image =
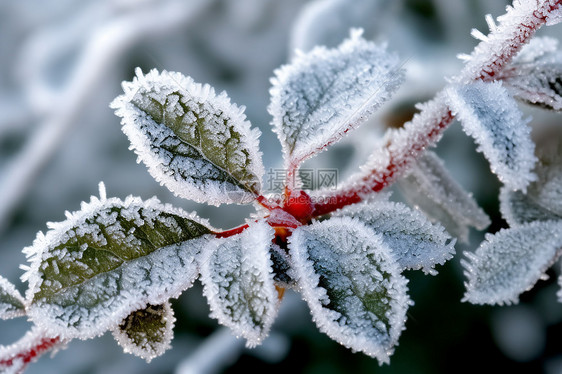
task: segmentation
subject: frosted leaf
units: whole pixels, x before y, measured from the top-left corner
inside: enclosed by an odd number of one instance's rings
[[[407,176],[399,180],[398,185],[407,200],[425,212],[429,217],[442,223],[448,232],[457,237],[464,242],[468,241],[469,226],[483,231],[490,223],[490,219],[478,205],[474,198],[459,185],[449,173],[437,155],[430,151],[426,151],[410,169]]]
[[[536,171],[538,177],[536,182],[530,185],[528,193],[541,206],[546,207],[557,215],[562,216],[562,128],[557,124],[537,134],[536,139],[537,148],[536,153],[539,160],[537,164]]]
[[[462,300],[477,304],[509,304],[518,302],[518,296],[523,292],[531,288],[554,262],[562,251],[562,221],[547,221],[527,223],[517,227],[501,230],[493,235],[488,234],[485,240],[475,252],[465,252],[467,260],[461,260],[467,279],[465,296]]]
[[[548,109],[562,111],[562,53],[556,51],[557,40],[549,38],[534,38],[531,43],[522,48],[520,53],[508,67],[503,70],[499,77],[503,81],[505,86],[514,97],[530,104],[537,105]]]
[[[407,281],[400,273],[400,269],[386,245],[381,235],[376,234],[359,220],[346,217],[339,217],[297,228],[289,238],[289,248],[294,264],[294,276],[300,287],[300,291],[310,307],[312,316],[320,330],[341,344],[355,351],[359,351],[378,359],[379,363],[388,363],[405,323],[407,309],[411,302],[407,294]]]
[[[259,194],[261,179],[264,173],[258,139],[260,135],[259,130],[250,128],[250,124],[243,113],[244,109],[232,104],[224,91],[217,96],[211,86],[199,84],[179,73],[153,70],[145,76],[137,69],[137,75],[132,82],[123,82],[124,94],[116,98],[111,105],[122,119],[123,131],[128,137],[140,161],[146,164],[151,175],[177,195],[184,198],[216,205],[223,203],[249,203]]]
[[[500,206],[502,214],[511,226],[536,220],[553,220],[562,219],[562,129],[558,126],[536,133],[537,147],[536,151],[539,161],[536,165],[537,180],[529,185],[526,194],[502,188],[500,195]]]
[[[25,315],[25,302],[22,296],[17,290],[13,284],[6,279],[0,275],[0,319],[9,319]]]
[[[175,318],[169,301],[159,305],[148,305],[144,308],[133,312],[129,315],[117,326],[112,331],[113,336],[126,353],[130,353],[142,358],[149,362],[154,358],[160,356],[172,346],[170,344],[173,337],[173,330]]]
[[[534,155],[534,144],[530,137],[530,130],[516,104],[499,82],[486,83],[481,81],[469,84],[452,86],[447,89],[448,103],[451,109],[460,121],[465,132],[474,138],[478,146],[478,151],[482,152],[489,161],[493,172],[498,175],[499,179],[510,188],[525,190],[526,186],[537,177],[532,172],[536,159]]]
[[[533,37],[528,44],[524,45],[516,56],[512,59],[512,63],[509,65],[522,65],[530,63],[534,63],[544,58],[549,56],[557,51],[558,45],[558,40],[550,37]],[[505,69],[509,70],[509,66]]]
[[[30,283],[26,298],[29,305],[28,314],[34,322],[42,326],[49,332],[65,338],[88,338],[96,336],[115,326],[133,311],[141,309],[149,304],[156,305],[178,296],[193,283],[198,274],[195,258],[208,240],[206,223],[194,215],[161,203],[155,198],[146,201],[130,196],[124,201],[114,198],[101,201],[93,196],[90,204],[83,203],[80,211],[67,214],[67,221],[49,224],[50,230],[45,234],[39,233],[32,246],[24,249],[31,264],[22,279]]]
[[[255,223],[238,235],[226,238],[212,240],[204,250],[200,258],[201,266],[201,281],[204,287],[203,291],[209,303],[212,317],[218,319],[219,323],[231,328],[236,335],[247,339],[247,347],[257,346],[268,334],[277,312],[278,300],[278,295],[274,285],[272,265],[269,252],[271,242],[274,236],[274,231],[264,220]]]
[[[547,206],[543,206],[531,196],[529,192],[525,194],[520,191],[513,191],[507,188],[503,187],[500,192],[500,209],[503,217],[511,227],[534,221],[539,221],[562,220],[562,215],[559,215],[554,212]]]
[[[311,156],[325,149],[328,145],[337,141],[349,130],[358,126],[389,98],[403,80],[403,74],[398,57],[386,51],[386,48],[367,41],[361,37],[361,31],[355,30],[336,50],[318,46],[307,54],[299,53],[292,63],[276,70],[272,80],[270,112],[273,117],[273,127],[281,142],[286,164],[294,168]]]
[[[283,288],[296,288],[296,284],[294,280],[291,276],[292,268],[293,267],[291,258],[279,245],[272,243],[270,248],[270,252],[272,261],[272,266],[274,274],[274,280],[276,285]]]
[[[478,44],[474,49],[466,65],[457,81],[466,83],[481,79],[489,81],[497,79],[499,72],[509,64],[511,58],[534,33],[537,29],[546,24],[556,24],[561,18],[562,8],[558,0],[515,0],[512,6],[507,6],[507,12],[501,16],[497,18],[497,25],[490,17],[486,18],[492,32],[485,37],[485,41]]]
[[[409,269],[422,269],[425,273],[438,274],[433,267],[437,264],[443,264],[453,256],[455,251],[454,246],[455,242],[444,229],[441,225],[431,223],[422,213],[413,210],[402,204],[391,202],[378,202],[374,204],[358,204],[347,207],[335,213],[334,216],[345,216],[357,218],[376,233],[381,234],[385,245],[389,248],[402,270]]]

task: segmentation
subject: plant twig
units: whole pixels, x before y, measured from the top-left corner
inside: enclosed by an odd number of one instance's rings
[[[361,173],[354,176],[338,191],[321,190],[312,194],[314,205],[314,216],[321,216],[348,205],[362,201],[373,192],[377,192],[390,185],[412,165],[425,149],[435,145],[455,117],[444,102],[443,90],[436,97],[436,98],[420,107],[422,111],[400,129],[388,131],[383,141],[383,146],[373,154]],[[494,79],[533,35],[542,26],[557,12],[561,12],[562,0],[541,0],[539,1],[516,1],[514,7],[510,7],[505,15],[498,18],[499,26],[491,25],[491,32],[475,48],[468,63],[454,81],[467,82],[478,80],[490,81]]]

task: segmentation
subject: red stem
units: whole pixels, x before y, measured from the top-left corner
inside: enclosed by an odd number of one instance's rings
[[[0,360],[0,368],[8,368],[14,365],[14,361],[19,361],[23,362],[23,366],[21,367],[21,373],[25,367],[25,366],[43,354],[55,347],[61,341],[60,337],[51,338],[43,337],[39,341],[36,345],[31,346],[20,352],[13,354],[11,357]]]
[[[367,175],[363,176],[360,181],[352,184],[351,187],[346,188],[333,195],[314,202],[314,216],[316,217],[330,213],[345,206],[361,202],[365,196],[373,192],[378,192],[390,185],[395,181],[414,159],[421,155],[427,146],[436,142],[440,137],[443,131],[452,121],[454,117],[450,110],[446,110],[444,115],[440,116],[436,124],[429,132],[424,142],[414,143],[408,149],[407,157],[401,157],[405,152],[389,153],[390,155],[386,169],[381,172],[373,170]],[[391,143],[387,143],[386,148],[390,148]],[[376,175],[376,180],[372,177]]]
[[[314,210],[313,215],[317,217],[363,200],[365,196],[373,192],[377,192],[393,183],[422,153],[427,147],[435,145],[446,128],[452,123],[454,116],[444,104],[440,106],[430,105],[419,115],[417,123],[415,118],[405,130],[409,130],[414,126],[423,126],[423,118],[434,117],[435,122],[429,130],[426,136],[419,136],[415,143],[406,142],[399,136],[390,139],[384,147],[388,153],[388,161],[382,170],[373,169],[358,181],[325,198],[321,198],[314,202]],[[560,8],[562,0],[557,0],[552,3],[539,5],[531,15],[528,23],[523,23],[517,26],[514,32],[503,40],[492,40],[491,44],[497,43],[504,47],[499,49],[502,53],[498,55],[494,54],[487,59],[479,59],[479,54],[488,57],[490,45],[486,45],[487,41],[480,43],[475,49],[472,60],[463,70],[459,77],[460,81],[471,81],[478,80],[493,81],[501,71],[521,48],[534,34],[536,30],[546,23],[546,15]],[[395,149],[396,144],[400,144],[401,148]],[[479,71],[475,76],[473,71]],[[428,110],[437,113],[427,113]],[[478,68],[474,65],[478,63]],[[443,114],[439,115],[440,110]]]
[[[238,227],[228,230],[216,233],[214,233],[216,238],[224,238],[233,236],[241,233],[249,227],[249,224],[245,224]]]
[[[276,202],[268,199],[262,195],[261,195],[257,197],[256,201],[262,206],[270,211],[280,206]]]

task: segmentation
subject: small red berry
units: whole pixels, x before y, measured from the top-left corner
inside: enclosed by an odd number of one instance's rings
[[[303,223],[309,222],[311,218],[314,211],[314,207],[312,201],[310,197],[306,192],[302,191],[297,191],[295,192],[291,192],[287,197],[284,204],[283,209],[286,212],[290,214],[298,220]]]

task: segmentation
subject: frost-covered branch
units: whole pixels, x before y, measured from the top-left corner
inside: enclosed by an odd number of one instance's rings
[[[22,373],[27,365],[37,359],[43,354],[51,350],[61,347],[64,344],[59,337],[48,337],[40,328],[34,328],[17,342],[9,346],[0,346],[0,371],[4,373]]]
[[[393,183],[397,178],[405,172],[426,148],[434,146],[441,137],[443,132],[451,123],[455,117],[448,106],[445,94],[441,91],[434,99],[420,107],[422,111],[400,129],[388,131],[382,142],[383,146],[375,152],[363,168],[363,172],[353,176],[349,182],[338,191],[320,191],[314,195],[322,198],[315,199],[315,215],[322,215],[347,205],[362,201],[369,193],[379,191]],[[528,1],[516,1],[513,7],[509,7],[506,14],[498,18],[499,24],[495,24],[491,18],[487,17],[491,33],[487,36],[473,31],[481,40],[469,57],[469,61],[460,74],[452,81],[467,83],[475,80],[492,81],[540,27],[546,24],[553,24],[560,21],[562,0],[545,0],[539,1],[532,0]]]

